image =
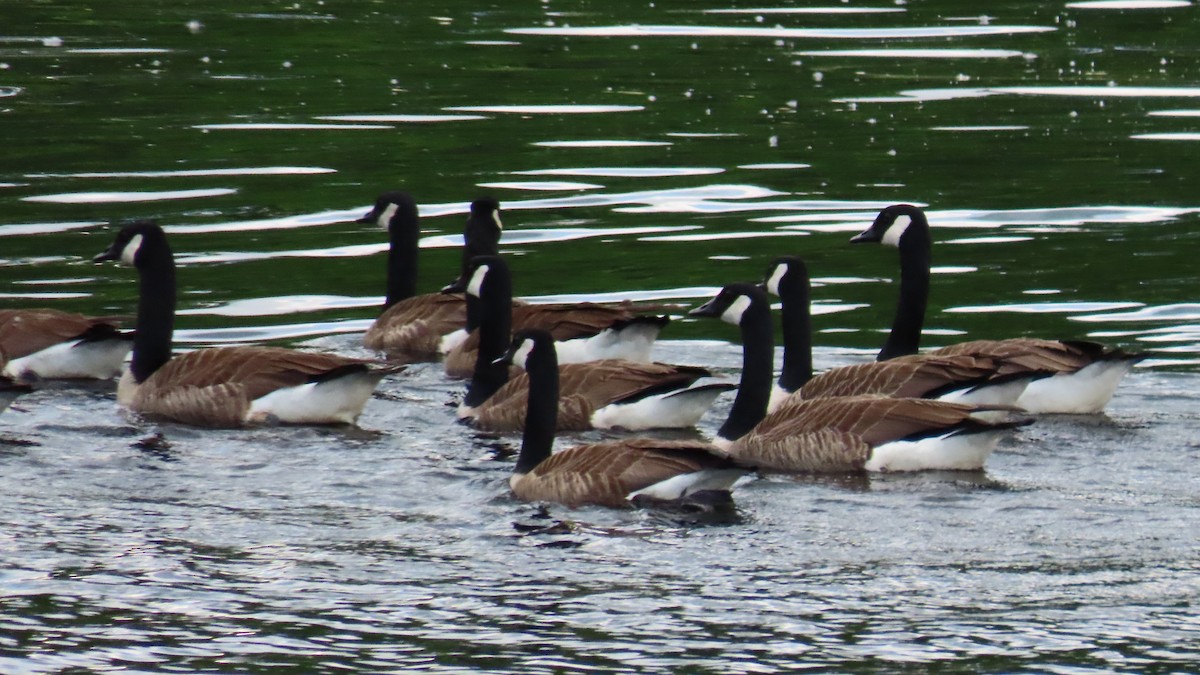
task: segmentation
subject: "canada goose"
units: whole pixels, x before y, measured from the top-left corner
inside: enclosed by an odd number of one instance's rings
[[[726,500],[734,483],[749,472],[719,454],[713,446],[701,441],[678,441],[643,438],[622,439],[574,447],[551,455],[559,409],[558,366],[554,339],[547,331],[527,330],[516,333],[511,348],[499,359],[500,365],[514,364],[524,369],[528,379],[527,411],[520,452],[510,480],[510,487],[517,498],[526,501],[551,501],[574,507],[590,504],[612,507],[626,507],[644,500],[653,502],[685,500],[701,492],[722,493]]]
[[[1042,376],[1029,384],[1015,405],[1033,413],[1093,413],[1101,411],[1111,399],[1122,378],[1135,364],[1149,356],[1108,348],[1095,342],[1023,338],[1000,340],[978,340],[961,343],[928,352],[938,356],[961,355],[981,356],[1002,362],[1002,372],[1028,372]],[[889,337],[877,358],[882,361],[914,354],[918,351],[930,285],[931,239],[928,222],[922,209],[909,204],[897,204],[883,209],[868,229],[851,239],[851,243],[881,243],[899,248],[901,273],[899,301]]]
[[[122,363],[133,346],[133,334],[120,331],[112,317],[92,317],[51,309],[0,309],[0,363],[3,375],[18,380],[87,378],[94,379],[110,379],[120,372]]]
[[[379,196],[372,210],[356,222],[377,223],[389,232],[389,246],[387,270],[387,291],[383,311],[364,335],[364,344],[367,348],[417,360],[435,360],[466,335],[467,312],[462,295],[440,293],[416,294],[420,229],[417,205],[410,195],[401,191],[392,191]],[[480,199],[472,202],[464,230],[463,265],[474,255],[497,253],[502,227],[498,213],[499,203],[492,199]]]
[[[810,280],[806,264],[796,256],[776,258],[768,270],[764,286],[767,291],[781,298],[784,345],[783,368],[771,395],[769,410],[775,410],[788,395],[801,399],[872,394],[905,398],[924,398],[983,405],[1014,406],[1034,375],[1021,373],[1000,375],[1000,364],[987,357],[971,355],[937,357],[933,356],[859,364],[831,369],[814,376],[812,370]]]
[[[402,370],[399,366],[382,367],[366,360],[273,347],[252,346],[200,349],[171,358],[175,304],[175,267],[173,255],[161,227],[143,220],[123,227],[110,247],[93,259],[97,262],[111,260],[133,265],[140,275],[137,323],[131,364],[118,383],[118,401],[136,411],[199,426],[234,427],[269,421],[306,424],[354,423],[381,377]]]
[[[727,419],[713,442],[737,461],[765,472],[810,473],[860,471],[979,470],[1006,431],[1028,421],[990,423],[972,416],[989,408],[923,399],[903,399],[874,396],[829,397],[804,400],[789,398],[778,410],[766,415],[771,385],[773,346],[768,302],[764,291],[751,284],[726,285],[714,299],[690,312],[694,316],[717,317],[740,328],[743,342],[743,368],[739,390]]]
[[[703,368],[608,359],[583,363],[559,365],[560,399],[557,427],[564,430],[580,430],[596,428],[621,428],[632,430],[655,428],[684,428],[694,426],[720,393],[735,388],[730,382],[697,382],[711,374]],[[475,366],[465,397],[458,410],[458,416],[479,428],[495,431],[515,431],[523,428],[529,385],[528,373],[522,373],[510,378],[509,367],[495,362],[509,348],[511,332],[511,277],[506,262],[499,256],[476,256],[468,266],[468,302],[477,302],[482,315],[479,328],[480,342]]]

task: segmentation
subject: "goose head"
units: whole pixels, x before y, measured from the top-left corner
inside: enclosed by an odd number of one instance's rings
[[[547,331],[539,329],[527,329],[515,333],[510,348],[499,358],[494,361],[495,365],[515,366],[526,371],[550,364],[556,367],[557,357],[554,337]]]
[[[152,221],[147,220],[134,222],[121,228],[112,244],[104,251],[93,258],[93,262],[115,261],[141,269],[153,259],[151,252],[156,249],[169,249],[163,229]]]
[[[703,305],[689,311],[689,316],[704,317],[718,317],[727,323],[744,328],[753,320],[769,323],[769,305],[764,291],[755,285],[746,283],[734,283],[724,287],[716,297]]]
[[[374,223],[389,232],[415,230],[418,222],[418,209],[414,200],[406,191],[390,191],[379,195],[372,209],[365,215],[354,222],[361,223]]]
[[[879,243],[898,248],[908,245],[912,242],[918,245],[929,240],[927,219],[921,208],[910,204],[895,204],[882,210],[868,229],[850,239],[851,243]]]
[[[761,287],[769,294],[782,297],[794,289],[807,288],[809,283],[809,276],[806,264],[800,258],[793,256],[786,256],[775,259],[768,268]]]

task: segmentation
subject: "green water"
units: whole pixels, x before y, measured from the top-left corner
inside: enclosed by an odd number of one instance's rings
[[[1196,148],[1200,140],[1200,21],[1195,4],[1079,6],[1060,2],[798,2],[773,6],[579,0],[506,3],[339,2],[0,2],[0,298],[5,306],[48,306],[92,313],[133,312],[133,271],[90,263],[122,221],[152,217],[167,227],[180,262],[181,343],[329,338],[319,344],[352,352],[383,295],[383,232],[353,222],[383,190],[406,188],[423,206],[422,290],[438,289],[458,271],[453,241],[472,197],[499,197],[518,295],[593,298],[640,296],[693,307],[727,281],[758,279],[776,254],[803,255],[816,279],[818,367],[848,362],[879,346],[895,300],[895,252],[847,244],[882,205],[902,201],[926,204],[937,240],[926,344],[1018,335],[1096,339],[1153,354],[1100,419],[1040,421],[996,453],[985,477],[886,479],[841,484],[760,480],[737,495],[745,522],[724,528],[679,528],[643,515],[550,511],[577,524],[564,538],[519,536],[512,523],[544,520],[505,496],[511,439],[478,438],[449,422],[458,387],[427,366],[386,384],[355,431],[270,430],[212,434],[123,416],[107,391],[37,391],[0,418],[11,443],[0,449],[1,671],[40,672],[124,667],[134,670],[435,670],[558,671],[587,667],[653,672],[765,672],[810,666],[841,670],[1187,670],[1196,657],[1196,354],[1200,349],[1194,253],[1200,241]],[[738,369],[737,348],[691,339],[737,337],[718,321],[672,322],[658,358]],[[173,447],[149,453],[134,441],[159,431]],[[718,426],[723,407],[704,419],[704,433]]]

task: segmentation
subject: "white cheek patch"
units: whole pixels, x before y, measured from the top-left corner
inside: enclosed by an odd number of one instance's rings
[[[492,213],[492,218],[496,225],[498,230],[503,231],[503,226],[499,214],[499,210],[494,210]]]
[[[514,354],[513,359],[513,364],[523,369],[527,369],[528,359],[534,348],[535,344],[532,339],[524,339]]]
[[[781,264],[776,266],[766,284],[766,288],[768,292],[776,296],[780,295],[779,286],[788,269],[787,264]]]
[[[135,264],[135,259],[143,240],[143,235],[137,234],[128,242],[122,250],[120,257],[121,262],[131,266]]]
[[[396,213],[398,211],[399,205],[394,203],[389,203],[387,207],[381,212],[377,219],[377,224],[385,230],[389,228],[389,224]]]
[[[476,270],[472,276],[467,288],[467,293],[477,298],[481,297],[481,289],[485,278],[489,269],[489,265],[481,265]]]
[[[742,295],[737,298],[721,315],[721,319],[726,322],[735,325],[740,325],[741,320],[744,313],[751,306],[751,300],[748,296]]]
[[[898,247],[901,238],[911,224],[912,221],[910,216],[905,215],[897,218],[889,228],[885,232],[881,240],[882,244],[894,247]]]

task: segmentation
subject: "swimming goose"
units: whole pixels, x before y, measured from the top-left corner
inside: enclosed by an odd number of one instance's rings
[[[1042,376],[1030,383],[1015,404],[1032,413],[1093,413],[1101,411],[1111,399],[1122,378],[1135,364],[1149,356],[1109,348],[1096,342],[1024,338],[999,340],[974,340],[927,352],[938,356],[979,355],[1002,363],[1001,373],[1027,372]],[[917,354],[930,286],[931,240],[928,221],[921,208],[906,204],[898,204],[883,209],[868,229],[851,239],[851,243],[882,243],[899,249],[901,270],[900,297],[889,337],[877,358],[881,361]]]
[[[92,317],[51,309],[0,309],[0,363],[3,375],[18,380],[87,378],[92,379],[109,379],[119,373],[123,362],[133,345],[133,334],[119,330],[114,319],[107,317]]]
[[[172,338],[176,299],[174,255],[160,226],[143,220],[123,227],[110,247],[93,259],[97,262],[112,260],[135,266],[140,276],[136,333],[131,364],[118,383],[118,401],[132,410],[198,426],[233,427],[265,422],[308,424],[354,423],[382,376],[403,370],[397,366],[381,366],[370,361],[276,347],[252,346],[199,349],[172,358]]]
[[[810,295],[810,280],[806,264],[796,256],[777,258],[769,267],[764,286],[768,293],[781,297],[784,346],[783,367],[779,378],[772,391],[769,410],[777,409],[788,396],[804,399],[871,394],[904,398],[927,398],[954,402],[1000,406],[1013,406],[1034,376],[1026,373],[1000,375],[1000,365],[991,359],[980,355],[933,356],[859,364],[831,369],[814,376],[812,366]]]
[[[439,293],[416,294],[418,248],[420,231],[417,205],[410,195],[400,190],[381,195],[370,212],[356,222],[377,223],[389,232],[386,297],[382,312],[364,335],[364,344],[367,348],[418,360],[435,360],[466,335],[467,312],[462,295]],[[474,255],[497,253],[502,227],[498,214],[499,203],[491,199],[480,199],[472,202],[464,231],[463,266]]]
[[[684,428],[694,426],[720,393],[735,388],[730,382],[697,382],[711,374],[703,368],[609,359],[580,363],[559,365],[560,397],[557,424],[562,430],[582,430],[596,428],[621,428],[631,430],[654,428]],[[495,362],[509,348],[511,333],[511,277],[506,262],[500,256],[477,256],[468,267],[467,301],[477,302],[482,317],[478,331],[480,338],[475,367],[465,397],[458,410],[458,417],[480,428],[495,431],[517,431],[524,426],[530,384],[527,372],[511,376],[509,367]]]
[[[500,358],[500,365],[514,364],[525,370],[528,380],[527,412],[520,452],[510,480],[510,487],[517,498],[526,501],[550,501],[573,507],[590,504],[612,507],[626,507],[644,502],[669,502],[688,499],[699,493],[717,493],[726,501],[734,483],[749,472],[719,454],[711,444],[700,441],[679,441],[638,438],[621,439],[574,447],[551,455],[559,409],[558,366],[554,339],[547,331],[528,330],[517,333],[509,350]]]
[[[831,397],[799,400],[791,397],[773,413],[766,414],[771,386],[773,345],[769,309],[766,294],[753,284],[729,284],[712,300],[689,313],[693,316],[717,317],[741,328],[743,347],[743,368],[739,390],[729,415],[713,442],[737,462],[756,467],[762,472],[809,473],[872,471],[980,470],[1002,436],[1028,421],[988,422],[973,417],[989,407],[922,399],[904,399],[874,396]]]

